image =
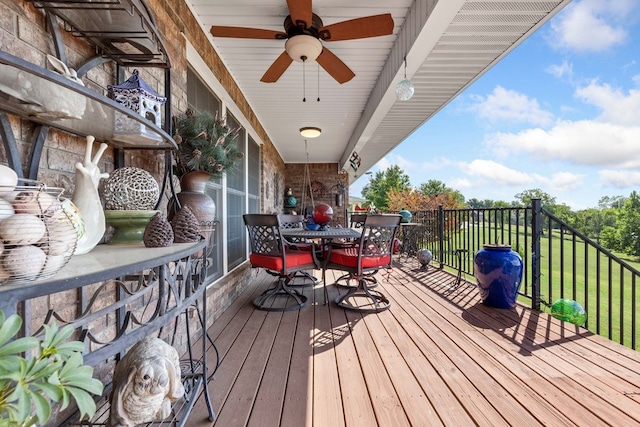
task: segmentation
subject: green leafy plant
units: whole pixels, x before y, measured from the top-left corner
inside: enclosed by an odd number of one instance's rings
[[[31,426],[37,424],[44,424],[51,416],[53,402],[60,404],[60,410],[67,408],[73,398],[76,402],[81,418],[94,416],[96,409],[95,403],[90,394],[101,395],[104,386],[99,380],[92,378],[93,368],[83,365],[83,344],[78,341],[68,341],[74,330],[70,324],[60,329],[57,324],[44,326],[44,338],[26,337],[15,338],[22,325],[22,318],[14,314],[5,319],[4,313],[0,309],[0,427],[11,426]],[[23,358],[22,354],[34,350],[36,354],[29,358]]]
[[[243,153],[239,151],[237,141],[239,129],[233,129],[226,125],[226,118],[214,116],[209,111],[195,112],[188,110],[185,115],[173,117],[174,139],[178,145],[176,153],[176,160],[175,171],[176,175],[181,176],[189,172],[200,170],[208,172],[214,176],[218,176],[231,169],[238,160],[244,157]]]

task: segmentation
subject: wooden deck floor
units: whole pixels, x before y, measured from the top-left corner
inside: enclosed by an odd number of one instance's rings
[[[251,299],[274,283],[273,276],[257,275],[252,286],[208,330],[220,352],[221,366],[209,386],[217,416],[214,426],[368,427],[373,426],[519,426],[625,426],[640,425],[640,354],[544,314],[521,307],[511,310],[493,309],[480,304],[475,286],[465,282],[455,289],[449,286],[455,276],[435,269],[423,273],[415,260],[398,263],[389,277],[379,275],[380,289],[393,301],[391,309],[382,313],[362,315],[322,303],[322,286],[303,288],[310,301],[303,309],[284,313],[253,310]],[[187,425],[193,426],[213,425],[207,420],[203,399],[199,399]],[[329,285],[330,298],[335,298],[342,289]],[[332,272],[328,272],[328,283],[332,283]]]

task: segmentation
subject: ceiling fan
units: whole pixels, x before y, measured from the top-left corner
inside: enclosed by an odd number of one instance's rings
[[[340,84],[347,82],[352,79],[355,75],[347,65],[328,49],[321,44],[320,40],[327,42],[340,41],[382,36],[392,34],[394,25],[391,14],[376,15],[358,18],[324,26],[320,17],[312,12],[312,0],[287,0],[289,13],[284,22],[284,32],[263,29],[240,27],[218,26],[212,26],[210,32],[215,37],[286,40],[285,45],[285,51],[275,60],[262,77],[261,81],[267,83],[274,83],[281,77],[293,61],[304,62],[317,60],[318,64]]]

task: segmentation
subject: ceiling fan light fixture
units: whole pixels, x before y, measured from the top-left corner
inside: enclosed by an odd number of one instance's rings
[[[285,43],[285,50],[292,60],[298,62],[315,61],[324,48],[318,38],[305,34],[299,34],[288,39]]]
[[[305,138],[314,138],[319,137],[321,133],[321,129],[317,127],[302,127],[304,128],[300,128],[300,134]]]

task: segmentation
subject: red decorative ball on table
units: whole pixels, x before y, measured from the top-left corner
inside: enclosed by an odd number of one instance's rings
[[[319,203],[314,209],[312,215],[314,222],[321,225],[321,229],[325,228],[326,225],[332,220],[333,214],[333,210],[331,206],[325,203]]]

